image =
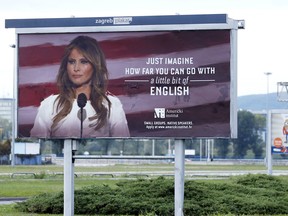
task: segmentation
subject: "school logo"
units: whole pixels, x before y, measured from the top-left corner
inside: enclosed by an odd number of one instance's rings
[[[165,108],[154,108],[154,118],[165,118]]]

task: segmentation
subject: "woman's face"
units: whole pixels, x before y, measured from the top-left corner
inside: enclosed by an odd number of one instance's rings
[[[93,72],[93,68],[91,64],[83,55],[83,54],[76,49],[73,49],[70,54],[68,58],[67,68],[68,76],[71,82],[77,86],[77,87],[81,87],[82,86],[90,83]]]

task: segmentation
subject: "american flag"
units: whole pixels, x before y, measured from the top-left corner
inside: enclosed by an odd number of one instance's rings
[[[58,90],[55,84],[55,80],[64,50],[71,40],[80,35],[85,35],[96,38],[105,54],[109,73],[109,91],[118,97],[122,102],[129,126],[131,137],[229,137],[231,132],[230,117],[230,105],[231,101],[230,92],[231,85],[230,64],[231,55],[230,36],[230,30],[184,30],[180,31],[114,32],[98,32],[19,34],[18,65],[18,137],[29,137],[40,102],[51,94],[57,94]],[[151,95],[151,87],[171,87],[184,86],[183,81],[186,77],[189,82],[185,84],[189,89],[189,95]],[[162,120],[167,127],[167,122],[192,122],[190,128],[161,127],[152,129],[147,128],[147,122],[158,122]],[[180,112],[177,117],[155,118],[155,111],[159,108]],[[180,63],[160,64],[147,64],[148,59],[179,59]],[[157,67],[169,71],[167,75],[160,75],[155,73]],[[193,63],[188,64],[181,62],[181,59],[189,59],[193,58]],[[170,83],[154,82],[158,79],[170,79]],[[171,83],[173,79],[182,83]],[[184,69],[185,73],[179,73],[180,69]],[[135,74],[137,68],[141,71]],[[192,68],[196,73],[191,73]]]

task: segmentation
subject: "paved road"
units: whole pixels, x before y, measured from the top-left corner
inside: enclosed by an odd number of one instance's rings
[[[18,202],[22,202],[23,201],[27,199],[22,197],[8,198],[1,198],[0,196],[0,205],[10,204]]]

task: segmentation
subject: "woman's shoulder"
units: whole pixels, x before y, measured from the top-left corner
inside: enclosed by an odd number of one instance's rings
[[[121,103],[120,99],[116,96],[112,94],[110,93],[111,92],[107,93],[107,96],[111,103],[114,104],[121,104]]]
[[[59,95],[51,95],[47,97],[40,103],[43,104],[53,104],[56,99],[58,96]]]

